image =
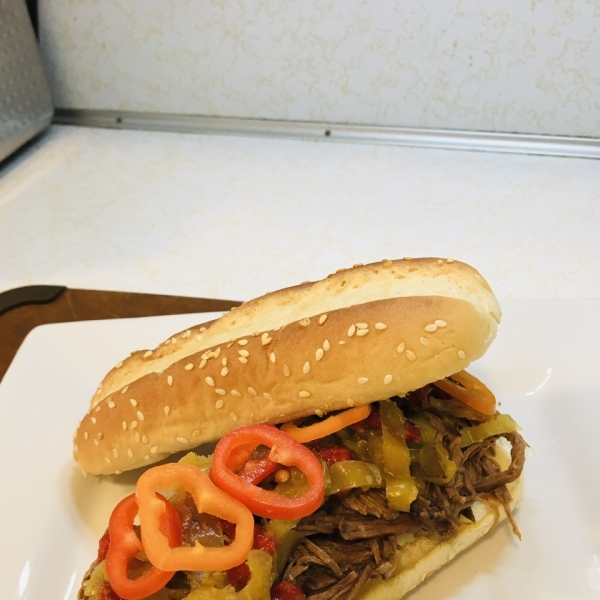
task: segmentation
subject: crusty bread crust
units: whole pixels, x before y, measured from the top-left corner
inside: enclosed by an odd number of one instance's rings
[[[406,393],[465,368],[472,361],[482,356],[495,336],[500,318],[500,306],[488,285],[478,272],[464,263],[432,258],[383,262],[340,271],[323,280],[278,291],[246,303],[213,322],[181,332],[151,351],[138,351],[108,373],[92,400],[91,407],[77,430],[74,443],[74,458],[83,470],[97,474],[110,474],[150,464],[172,454],[219,438],[236,426],[254,423],[277,423],[313,414],[319,414]]]

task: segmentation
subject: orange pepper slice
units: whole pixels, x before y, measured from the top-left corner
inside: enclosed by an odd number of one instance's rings
[[[144,550],[150,562],[156,567],[164,571],[224,571],[239,565],[245,561],[253,545],[254,539],[254,517],[246,506],[214,485],[208,476],[200,469],[191,465],[176,463],[162,465],[148,470],[138,480],[136,494]],[[170,547],[167,538],[159,529],[160,518],[164,510],[164,504],[156,497],[155,490],[160,489],[169,489],[176,486],[181,486],[190,493],[199,512],[208,513],[235,524],[235,538],[229,545],[221,547],[207,547],[197,543],[192,547]]]
[[[300,443],[305,443],[325,437],[338,431],[348,426],[356,423],[368,417],[372,409],[370,403],[362,406],[357,407],[338,413],[312,425],[302,428],[297,427],[294,422],[289,422],[282,425],[281,430]]]
[[[494,415],[496,411],[496,399],[493,393],[477,378],[463,370],[445,379],[434,382],[433,384],[475,410],[486,415]]]

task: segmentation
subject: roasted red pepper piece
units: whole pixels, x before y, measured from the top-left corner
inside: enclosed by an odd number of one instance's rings
[[[264,528],[259,525],[255,525],[253,549],[258,549],[263,550],[269,553],[270,555],[274,555],[276,549],[275,542],[272,536],[267,533]]]
[[[97,562],[99,563],[105,560],[109,548],[110,542],[110,538],[107,530],[100,540],[99,539],[98,549]]]
[[[171,579],[174,572],[162,571],[154,567],[133,580],[129,578],[127,569],[130,561],[139,553],[143,551],[143,547],[133,527],[138,510],[135,494],[131,494],[119,503],[112,512],[109,522],[109,531],[110,543],[106,558],[106,572],[111,586],[115,593],[126,600],[141,600],[163,588]],[[160,520],[160,528],[168,538],[171,547],[180,546],[182,537],[181,526],[179,515],[172,505],[162,495],[156,494],[165,504],[166,508]]]
[[[337,445],[339,446],[335,446],[318,450],[317,453],[323,460],[328,466],[330,466],[338,462],[348,460],[352,460],[352,455],[349,449],[342,445]]]
[[[257,485],[270,475],[276,471],[278,467],[277,463],[273,461],[267,456],[254,460],[251,459],[247,461],[243,468],[237,474],[248,483],[253,485]]]
[[[287,581],[280,581],[272,586],[270,593],[271,600],[306,600],[306,596],[300,587],[300,586]]]
[[[371,412],[368,417],[350,426],[353,429],[357,431],[363,431],[367,429],[375,429],[380,430],[382,429],[381,420],[381,415],[378,409]]]
[[[421,432],[419,427],[406,420],[404,424],[405,424],[405,439],[408,443],[408,441],[420,442],[422,438]]]
[[[240,591],[249,583],[251,576],[251,571],[246,561],[245,562],[237,566],[227,570],[227,579],[229,584],[233,586],[236,592]]]

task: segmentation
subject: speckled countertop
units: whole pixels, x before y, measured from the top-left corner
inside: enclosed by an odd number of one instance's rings
[[[92,129],[55,126],[22,155],[0,168],[0,291],[34,283],[60,284],[72,287],[137,291],[244,300],[282,286],[321,277],[340,267],[386,258],[426,255],[451,257],[469,262],[484,274],[500,298],[567,298],[600,297],[600,163],[593,160],[302,141]]]

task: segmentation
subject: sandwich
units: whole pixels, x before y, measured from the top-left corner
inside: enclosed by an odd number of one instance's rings
[[[144,467],[135,492],[115,507],[78,597],[89,600],[140,599],[315,600],[400,598],[507,518],[519,536],[513,513],[521,498],[526,445],[513,418],[498,411],[493,393],[465,369],[484,354],[497,333],[502,310],[485,279],[472,267],[451,259],[425,258],[386,261],[341,270],[323,280],[277,291],[248,302],[217,319],[173,335],[155,349],[135,352],[106,374],[74,436],[74,459],[82,470],[99,476]],[[176,463],[171,456],[210,442],[217,443],[209,457],[190,452]]]

